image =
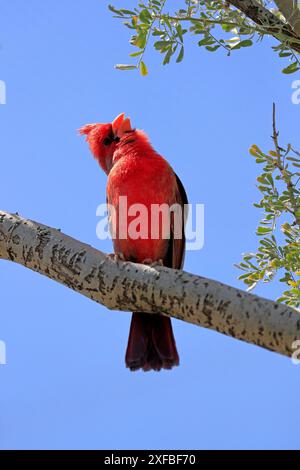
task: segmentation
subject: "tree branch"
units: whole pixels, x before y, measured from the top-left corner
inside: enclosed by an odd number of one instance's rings
[[[279,10],[285,18],[287,22],[291,27],[298,37],[300,37],[300,8],[297,0],[275,0],[275,2]]]
[[[269,10],[263,6],[256,0],[228,0],[228,3],[232,5],[238,9],[259,26],[267,27],[267,30],[277,38],[277,39],[282,40],[281,34],[285,37],[289,42],[290,47],[296,51],[300,53],[300,42],[299,44],[300,37],[297,33],[297,31],[292,28],[289,23],[285,23],[278,18]]]
[[[282,304],[261,298],[221,283],[185,272],[160,266],[154,267],[126,262],[116,261],[103,253],[54,229],[32,221],[24,219],[15,214],[0,211],[0,259],[13,261],[50,278],[111,309],[131,311],[159,312],[203,327],[208,328],[279,353],[289,356],[293,353],[292,343],[300,338],[300,318],[299,311]]]

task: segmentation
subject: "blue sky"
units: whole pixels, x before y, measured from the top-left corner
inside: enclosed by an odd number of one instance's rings
[[[183,64],[161,67],[161,58],[150,50],[145,59],[151,72],[145,79],[135,72],[114,71],[114,63],[128,62],[128,33],[107,10],[107,2],[98,0],[74,1],[11,0],[1,3],[0,36],[0,78],[7,84],[7,104],[0,107],[1,208],[61,229],[72,236],[108,252],[112,251],[111,242],[96,239],[96,206],[105,200],[105,176],[92,158],[84,141],[77,136],[76,129],[87,122],[107,122],[123,111],[130,115],[133,125],[146,131],[156,149],[168,159],[185,184],[191,203],[205,203],[205,245],[201,251],[187,253],[184,269],[239,287],[238,273],[233,264],[241,259],[241,253],[256,249],[255,229],[259,215],[251,203],[260,197],[254,183],[259,170],[247,150],[253,142],[267,150],[271,147],[271,107],[274,100],[277,104],[282,143],[291,142],[299,148],[299,105],[293,105],[291,99],[293,77],[279,73],[284,64],[270,49],[271,39],[259,46],[240,51],[228,58],[222,52],[213,54],[200,50],[190,40]],[[299,448],[300,413],[298,399],[300,366],[293,365],[288,359],[208,330],[178,321],[173,322],[182,364],[177,369],[160,373],[131,373],[123,366],[130,319],[129,313],[112,312],[54,282],[14,264],[2,261],[0,268],[1,301],[0,320],[0,339],[7,344],[7,366],[0,366],[0,449],[7,449],[198,449]],[[276,283],[256,289],[257,293],[273,299],[280,294],[280,285]]]

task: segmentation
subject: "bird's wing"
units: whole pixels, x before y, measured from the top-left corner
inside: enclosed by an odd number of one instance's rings
[[[187,209],[188,199],[183,185],[179,177],[175,174],[176,178],[177,186],[175,202],[180,205],[181,209],[181,238],[175,238],[175,230],[174,226],[175,218],[173,211],[171,214],[171,225],[169,245],[168,251],[164,265],[177,269],[182,269],[184,263],[185,251],[185,225],[187,217]]]

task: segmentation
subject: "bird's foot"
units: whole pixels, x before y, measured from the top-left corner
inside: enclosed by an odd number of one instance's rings
[[[111,254],[107,254],[107,257],[116,262],[121,261],[126,261],[124,256],[123,253],[109,253]]]
[[[151,267],[154,267],[163,266],[163,260],[161,259],[153,261],[152,259],[148,258],[144,260],[143,260],[142,264],[145,264]]]

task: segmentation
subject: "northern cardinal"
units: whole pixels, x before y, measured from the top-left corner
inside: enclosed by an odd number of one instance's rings
[[[183,209],[184,205],[188,203],[187,198],[183,185],[167,161],[154,150],[144,132],[131,127],[130,119],[121,114],[111,123],[103,124],[98,123],[85,125],[78,130],[81,135],[85,135],[91,151],[103,170],[108,175],[107,188],[107,203],[115,208],[117,218],[109,220],[116,237],[113,239],[114,251],[116,255],[128,261],[139,263],[153,263],[160,261],[163,265],[181,270],[183,265],[185,249],[184,220],[181,221],[181,236],[174,237],[174,217],[168,220],[169,227],[160,227],[158,236],[151,238],[151,229],[148,224],[151,220],[151,204],[167,204],[171,207],[175,202]],[[169,369],[179,364],[179,357],[177,351],[170,318],[159,314],[137,312],[132,315],[131,324],[125,360],[127,367],[131,370],[136,370],[141,368],[145,371],[154,370]],[[128,231],[121,237],[119,233],[120,228],[118,222],[120,196],[126,196],[128,208],[135,204],[143,204],[148,210],[147,218],[141,221],[140,233],[145,233],[144,228],[149,236],[134,236]],[[169,229],[170,237],[163,237],[164,229]],[[132,219],[131,215],[126,214],[128,225]],[[182,211],[181,219],[184,219],[184,211]]]

